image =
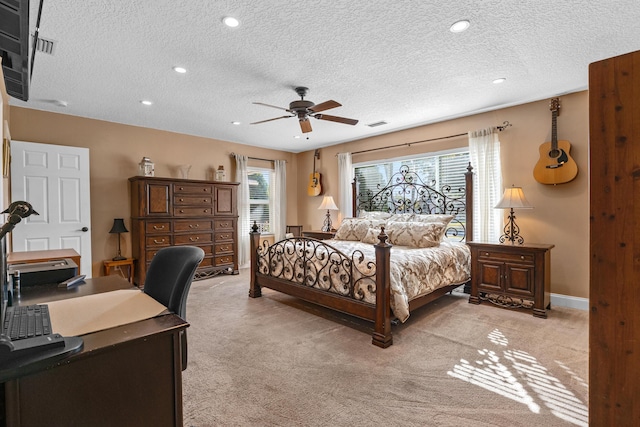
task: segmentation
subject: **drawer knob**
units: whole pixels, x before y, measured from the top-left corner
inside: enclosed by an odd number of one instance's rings
[[[521,259],[523,260],[526,258],[523,256],[521,256]]]
[[[162,230],[166,227],[164,225],[160,226],[157,226],[155,225],[153,226],[154,230]]]
[[[180,213],[184,213],[184,210],[180,210]]]
[[[190,223],[189,228],[194,229],[199,227],[199,224],[191,224]]]
[[[487,252],[485,252],[485,256],[489,256],[489,253]]]
[[[204,198],[206,199],[203,199],[203,202],[206,202],[204,203],[208,202],[208,199]]]
[[[184,202],[184,199],[182,198],[179,199],[180,202]]]
[[[199,237],[195,237],[194,239],[194,237],[190,237],[190,241],[198,241],[199,239]]]
[[[159,241],[155,239],[154,238],[154,243],[158,244],[163,243],[164,243],[164,239],[159,240]]]
[[[184,187],[180,187],[180,190],[184,190]]]
[[[204,213],[208,213],[208,209],[204,209],[203,211]]]

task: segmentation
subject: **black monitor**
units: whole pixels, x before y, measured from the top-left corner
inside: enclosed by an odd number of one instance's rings
[[[2,57],[2,66],[7,94],[23,101],[28,101],[29,95],[30,69],[29,38],[29,0],[0,0],[0,53]]]

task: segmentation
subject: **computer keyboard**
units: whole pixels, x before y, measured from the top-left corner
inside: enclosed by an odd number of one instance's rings
[[[12,341],[41,336],[51,335],[51,323],[47,304],[37,304],[39,305],[17,306],[8,307],[5,316],[2,333],[5,336],[9,337]]]

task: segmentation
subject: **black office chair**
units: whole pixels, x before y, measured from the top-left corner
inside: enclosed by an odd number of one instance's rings
[[[197,268],[204,256],[204,252],[201,248],[192,246],[171,246],[159,250],[153,258],[147,272],[143,291],[165,306],[186,321],[186,303],[189,290]],[[182,370],[187,368],[187,341],[186,330],[181,335],[182,361]]]

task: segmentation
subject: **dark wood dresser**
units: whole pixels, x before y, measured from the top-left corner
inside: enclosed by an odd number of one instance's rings
[[[131,193],[132,249],[134,259],[139,259],[134,282],[143,287],[147,269],[155,253],[161,248],[176,245],[192,245],[204,249],[205,256],[196,273],[196,278],[204,278],[221,272],[238,273],[237,254],[237,193],[238,183],[151,177],[140,177],[130,177]]]

